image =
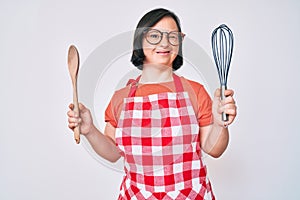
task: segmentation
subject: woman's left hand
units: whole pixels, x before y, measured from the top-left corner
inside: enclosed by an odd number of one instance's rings
[[[213,110],[214,120],[217,124],[221,126],[226,127],[231,124],[234,120],[237,114],[237,109],[235,101],[233,97],[234,93],[234,91],[230,89],[225,90],[225,94],[226,98],[222,100],[221,101],[220,95],[221,97],[221,91],[219,88],[215,91],[214,95],[213,106]],[[222,121],[222,112],[226,112],[224,113],[228,114],[228,121],[225,121],[227,122]]]

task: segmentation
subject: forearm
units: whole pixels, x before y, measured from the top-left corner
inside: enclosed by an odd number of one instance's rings
[[[222,100],[220,99],[221,93],[220,89],[216,89],[214,96],[214,99],[212,107],[212,111],[214,118],[214,123],[211,125],[203,127],[200,127],[200,135],[201,147],[205,152],[214,157],[219,157],[223,154],[226,149],[228,145],[229,139],[229,132],[228,128],[225,128],[224,125],[228,126],[233,122],[236,116],[236,108],[235,101],[233,98],[233,90],[228,90],[230,89],[225,90],[225,94],[226,98]],[[222,113],[228,114],[228,121],[224,122],[221,118]]]
[[[106,136],[102,133],[94,126],[93,127],[90,132],[86,135],[85,136],[89,142],[96,153],[105,159],[111,162],[116,162],[120,157],[119,151],[118,150],[113,140]]]
[[[207,153],[213,157],[217,158],[221,156],[227,148],[229,140],[229,133],[228,128],[225,128],[216,124],[213,124],[210,128],[209,134],[207,134],[207,138],[205,140],[202,144],[202,149]]]

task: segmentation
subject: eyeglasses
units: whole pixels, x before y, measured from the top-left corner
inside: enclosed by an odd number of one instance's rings
[[[175,31],[167,32],[162,32],[156,29],[151,29],[145,32],[145,37],[148,43],[152,44],[153,45],[159,44],[162,40],[163,36],[164,33],[167,35],[168,42],[172,45],[174,46],[178,46],[182,41],[185,35],[186,34],[180,33],[182,32]]]

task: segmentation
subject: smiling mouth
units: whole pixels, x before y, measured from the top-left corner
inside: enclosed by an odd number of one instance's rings
[[[155,53],[162,55],[166,55],[170,53],[170,51],[158,51]]]

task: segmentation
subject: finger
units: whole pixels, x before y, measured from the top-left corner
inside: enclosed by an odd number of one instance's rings
[[[220,106],[219,106],[217,110],[218,113],[220,114],[224,112],[227,114],[232,115],[236,115],[236,112],[237,108],[235,104],[228,104]]]
[[[236,116],[237,112],[235,108],[227,108],[223,110],[225,111],[224,112],[229,115]]]
[[[69,110],[67,113],[68,117],[71,118],[78,118],[79,117],[78,113],[72,110]]]
[[[228,125],[232,124],[236,116],[231,116],[233,115],[229,116],[228,117],[227,125]]]
[[[73,110],[69,110],[67,113],[67,116],[70,117],[75,117],[75,112]]]
[[[234,120],[236,116],[234,115],[227,115],[227,121],[221,121],[219,122],[220,126],[222,126],[226,128],[228,128],[226,127],[233,123]]]
[[[81,118],[68,118],[68,122],[71,123],[81,123]]]
[[[79,125],[76,123],[70,123],[68,126],[69,128],[73,130],[73,129],[77,127]]]
[[[71,103],[70,102],[69,107],[72,111],[74,109],[74,105],[75,104]]]
[[[235,101],[233,97],[231,96],[226,97],[223,101],[222,99],[221,103],[222,105],[231,104],[235,104]]]
[[[229,124],[233,123],[234,119],[235,119],[237,114],[236,109],[227,109],[229,110],[225,110],[225,114],[226,112],[228,114],[228,118],[227,125],[231,125]]]
[[[235,95],[234,94],[234,91],[231,89],[226,89],[224,92],[224,93],[226,97],[231,96]],[[221,96],[221,92],[220,88],[218,88],[215,90],[214,97],[216,98],[220,98]]]
[[[69,129],[74,130],[75,127],[74,127],[70,124],[68,125]]]
[[[224,93],[226,97],[231,96],[235,95],[234,94],[234,91],[231,89],[226,89],[224,92]]]

